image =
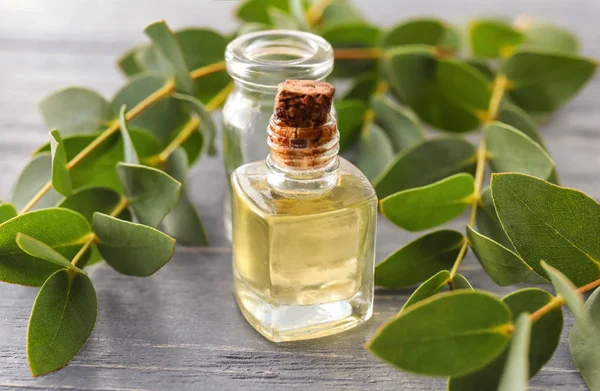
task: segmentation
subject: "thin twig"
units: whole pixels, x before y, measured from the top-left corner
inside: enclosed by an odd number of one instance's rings
[[[539,319],[546,314],[554,309],[561,307],[567,301],[561,296],[555,296],[552,300],[545,305],[534,312],[530,316],[531,321],[534,322]],[[600,286],[600,279],[599,279],[580,287],[576,291],[581,294],[596,288]]]

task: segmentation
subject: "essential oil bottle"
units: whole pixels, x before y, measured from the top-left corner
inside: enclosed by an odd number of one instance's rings
[[[269,125],[267,142],[271,151],[265,160],[244,165],[232,173],[232,225],[234,286],[236,298],[241,311],[251,325],[268,339],[277,342],[321,337],[348,329],[370,318],[372,312],[377,200],[375,192],[368,180],[353,164],[338,156],[339,138],[336,120],[330,113],[335,88],[326,82],[289,80],[279,85],[274,112]]]

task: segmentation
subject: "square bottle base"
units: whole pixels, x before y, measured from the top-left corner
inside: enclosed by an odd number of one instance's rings
[[[347,299],[335,302],[315,305],[287,305],[267,302],[236,278],[235,283],[235,295],[240,310],[248,322],[260,333],[268,339],[274,342],[294,341],[317,338],[335,334],[352,328],[369,319],[372,315],[373,294],[369,291],[365,292],[359,291],[353,296]]]

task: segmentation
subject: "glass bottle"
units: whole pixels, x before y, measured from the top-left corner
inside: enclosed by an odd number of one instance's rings
[[[281,30],[255,32],[238,37],[227,46],[225,56],[227,71],[234,80],[234,88],[227,100],[223,109],[223,150],[225,170],[228,180],[235,169],[243,164],[263,159],[269,151],[264,141],[267,135],[265,131],[272,113],[277,86],[287,79],[324,80],[333,70],[333,51],[330,44],[319,36],[305,32]],[[224,211],[226,233],[231,237],[230,183],[226,183]]]
[[[314,338],[333,334],[350,328],[370,318],[372,312],[377,200],[375,192],[369,181],[353,164],[338,156],[339,138],[335,117],[329,116],[325,123],[313,128],[295,128],[282,125],[273,114],[268,131],[269,154],[265,160],[244,165],[235,170],[232,176],[233,201],[232,206],[234,291],[241,311],[252,326],[267,338],[276,342]]]

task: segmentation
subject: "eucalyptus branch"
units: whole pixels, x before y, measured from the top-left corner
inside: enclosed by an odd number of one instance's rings
[[[172,141],[157,155],[154,158],[150,158],[151,165],[159,165],[166,162],[172,153],[190,137],[198,127],[200,124],[200,119],[196,116],[192,116],[188,122],[184,125],[182,129]]]
[[[375,59],[379,59],[384,55],[384,50],[380,48],[351,48],[347,49],[334,49],[334,58],[338,60],[356,60]]]
[[[566,300],[561,296],[555,296],[552,300],[542,307],[530,315],[530,319],[533,323],[538,320],[543,316],[554,309],[558,308],[565,304]],[[596,288],[600,286],[600,279],[596,280],[579,288],[578,287],[577,292],[581,294]]]
[[[173,81],[169,80],[165,84],[139,103],[126,113],[126,119],[131,120],[158,101],[168,96],[175,91],[175,85]],[[115,119],[108,128],[104,131],[93,141],[67,163],[66,167],[69,171],[78,164],[93,151],[120,129],[119,121]],[[224,70],[224,63],[221,62],[196,69],[190,72],[190,76],[194,79],[200,78],[207,75]],[[31,210],[52,187],[52,182],[48,181],[19,212],[20,215]],[[217,108],[226,99],[231,89],[229,85],[215,97]]]

